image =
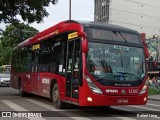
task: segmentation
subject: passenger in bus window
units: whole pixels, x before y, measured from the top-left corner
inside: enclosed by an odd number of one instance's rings
[[[109,65],[105,68],[107,68],[106,74],[106,78],[110,80],[114,80],[114,75],[113,77],[112,69],[110,65]]]
[[[152,84],[154,88],[157,88],[157,82],[156,84],[157,80],[156,76],[153,76],[152,80]]]
[[[110,65],[106,68],[108,68],[108,73],[112,73],[112,69]]]
[[[136,63],[134,69],[135,67],[135,69],[140,76],[142,73],[142,65],[140,63]]]
[[[149,59],[149,61],[153,61],[153,57],[152,55]]]
[[[157,67],[157,65],[156,58],[153,62],[153,66],[156,67]]]

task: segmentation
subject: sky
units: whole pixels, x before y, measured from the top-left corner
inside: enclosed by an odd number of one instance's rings
[[[70,19],[69,18],[69,0],[59,0],[57,4],[55,5],[51,5],[48,7],[46,9],[49,14],[49,16],[44,18],[42,23],[37,24],[39,23],[33,23],[29,25],[39,30],[40,31],[42,31],[62,21]],[[72,4],[72,12],[71,19],[74,20],[82,20],[93,21],[94,19],[94,0],[71,0]],[[0,28],[4,30],[5,29],[5,25],[4,23],[0,23]]]
[[[49,14],[49,16],[44,18],[44,22],[40,24],[36,24],[36,23],[31,24],[31,26],[32,26],[39,30],[40,31],[41,31],[50,27],[57,23],[62,21],[70,19],[69,18],[69,0],[59,0],[59,2],[55,5],[51,5],[47,8],[46,9]],[[72,10],[71,19],[76,20],[82,20],[93,21],[94,19],[94,0],[71,0],[72,4]]]

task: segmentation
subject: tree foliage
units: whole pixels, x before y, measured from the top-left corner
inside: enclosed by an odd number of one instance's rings
[[[39,30],[34,29],[36,28],[30,27],[30,26],[23,23],[19,23],[15,24],[10,24],[10,25],[6,27],[6,29],[3,33],[1,38],[0,39],[0,65],[6,64],[10,64],[11,56],[12,51],[13,49],[17,44],[30,37],[39,32],[37,31]]]
[[[49,15],[45,8],[46,7],[48,7],[50,3],[52,4],[56,4],[58,0],[0,0],[0,22],[9,23],[13,23],[19,21],[17,17],[17,15],[20,15],[23,20],[29,23],[32,23],[36,21],[38,23],[39,23],[44,20],[43,19],[43,18]]]

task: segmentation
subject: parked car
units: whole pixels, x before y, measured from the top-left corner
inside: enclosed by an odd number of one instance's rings
[[[157,82],[160,83],[160,77],[157,77]]]
[[[6,74],[10,74],[11,69],[11,65],[3,65],[1,66],[0,67],[0,73]]]
[[[0,86],[10,86],[10,81],[11,83],[10,78],[10,74],[0,74]]]

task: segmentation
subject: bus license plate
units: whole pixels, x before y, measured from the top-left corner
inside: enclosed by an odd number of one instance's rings
[[[128,103],[128,99],[118,99],[118,101],[116,102],[121,103]]]

